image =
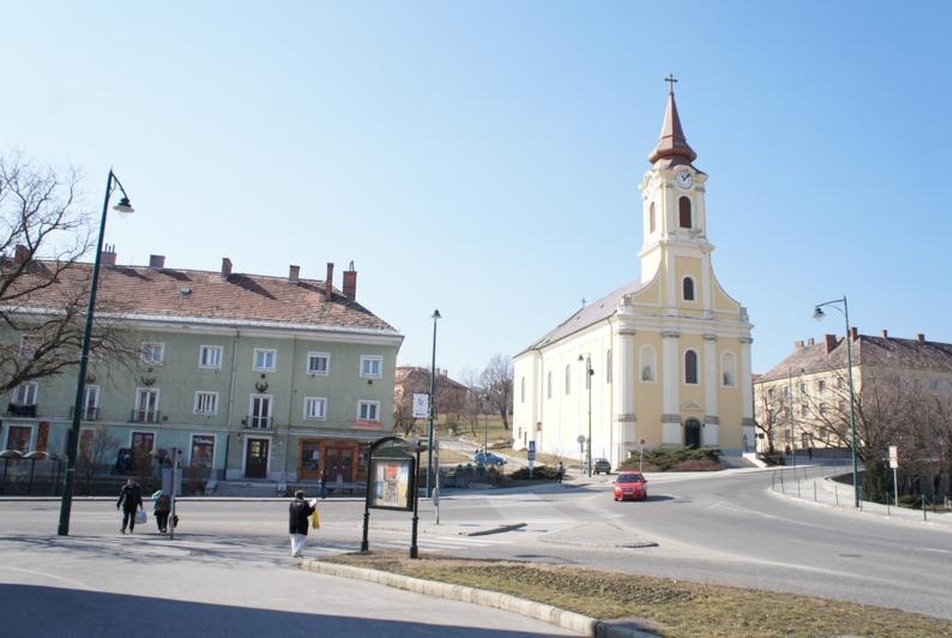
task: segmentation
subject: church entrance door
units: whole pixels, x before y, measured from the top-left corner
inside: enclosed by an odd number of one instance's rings
[[[689,419],[685,422],[684,431],[684,443],[686,447],[694,449],[701,447],[701,425],[697,419]]]

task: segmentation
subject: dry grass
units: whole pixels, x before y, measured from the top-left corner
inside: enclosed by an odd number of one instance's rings
[[[326,557],[326,561],[398,573],[413,577],[501,592],[568,610],[598,619],[647,618],[653,631],[668,638],[695,636],[718,637],[827,636],[927,637],[952,636],[952,622],[890,609],[784,594],[571,567],[529,563],[423,556],[415,560],[396,554],[370,553]]]

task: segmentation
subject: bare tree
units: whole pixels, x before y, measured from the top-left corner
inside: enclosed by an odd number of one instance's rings
[[[514,373],[511,359],[500,354],[496,354],[492,357],[480,376],[481,385],[485,391],[488,403],[496,413],[501,416],[504,429],[510,429],[509,416],[512,410],[513,382]]]
[[[119,446],[118,440],[110,436],[107,426],[100,422],[91,433],[81,440],[77,464],[77,472],[84,484],[86,491],[89,492],[91,484],[97,473],[104,471],[114,457]]]
[[[11,390],[26,381],[52,376],[75,368],[82,342],[84,320],[92,268],[77,267],[77,261],[93,246],[88,215],[83,211],[78,192],[80,180],[74,170],[60,174],[51,168],[36,168],[18,155],[0,156],[0,324],[14,337],[0,342],[0,392]],[[118,337],[108,321],[99,321],[93,349],[103,355],[117,355],[116,360],[129,364],[130,347]],[[110,306],[110,301],[104,296],[102,306]],[[121,307],[113,302],[112,310]]]

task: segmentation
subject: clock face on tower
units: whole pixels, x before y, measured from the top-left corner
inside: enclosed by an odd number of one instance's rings
[[[687,189],[691,187],[693,183],[693,177],[691,173],[687,170],[683,170],[678,172],[675,179],[677,186],[683,189]]]

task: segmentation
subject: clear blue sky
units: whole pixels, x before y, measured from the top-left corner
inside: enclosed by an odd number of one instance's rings
[[[440,310],[436,364],[455,376],[484,367],[494,354],[516,354],[588,301],[638,277],[642,212],[637,187],[661,128],[668,73],[676,74],[679,113],[698,168],[708,173],[707,214],[715,271],[726,291],[748,308],[754,327],[753,371],[764,372],[790,353],[794,341],[845,330],[841,316],[832,310],[823,325],[811,321],[814,303],[848,295],[852,321],[862,332],[912,338],[921,331],[930,339],[952,342],[952,297],[949,284],[950,198],[952,2],[601,2],[517,1],[374,2],[98,1],[3,0],[0,151],[19,150],[35,161],[82,170],[89,211],[97,216],[108,170],[114,167],[138,211],[128,219],[110,218],[106,241],[116,245],[120,263],[147,264],[150,254],[165,254],[168,267],[216,270],[227,255],[238,272],[283,276],[296,263],[303,277],[323,279],[328,260],[341,272],[352,259],[358,271],[358,300],[405,335],[399,363],[430,366],[434,307]]]

